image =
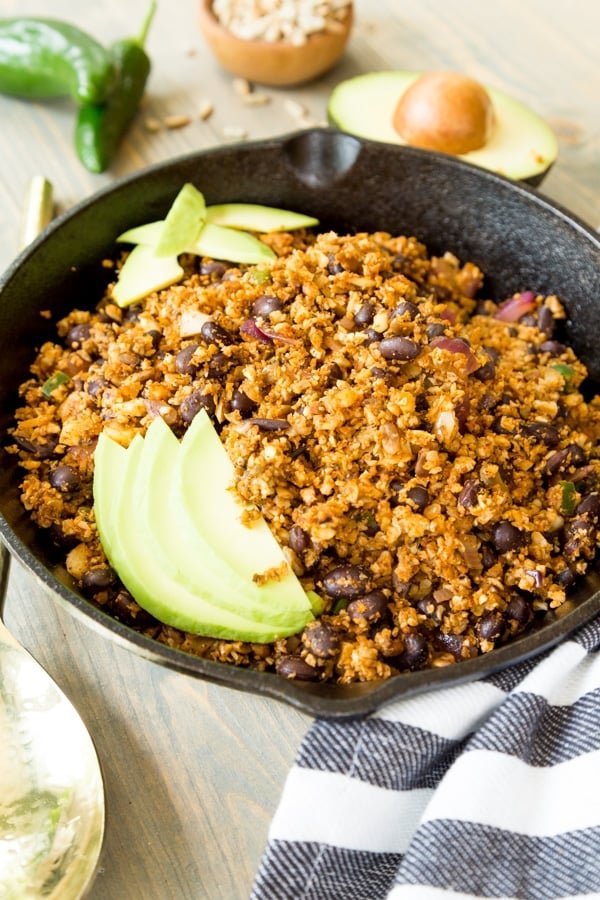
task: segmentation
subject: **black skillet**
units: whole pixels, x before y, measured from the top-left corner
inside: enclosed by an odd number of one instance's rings
[[[588,366],[590,391],[600,379],[600,355],[595,352],[600,332],[600,242],[594,233],[574,217],[530,189],[449,157],[408,148],[364,141],[329,129],[318,129],[271,140],[204,151],[155,166],[114,184],[57,219],[12,265],[0,283],[0,443],[4,446],[19,383],[25,379],[35,349],[54,329],[39,312],[51,309],[53,321],[71,308],[96,304],[108,276],[100,261],[113,253],[115,236],[131,226],[163,217],[182,184],[189,181],[203,191],[208,203],[246,201],[292,209],[319,217],[323,227],[343,232],[384,230],[417,236],[435,253],[450,250],[462,259],[474,261],[487,273],[486,294],[500,300],[521,289],[559,294],[569,312],[564,336]],[[593,572],[573,593],[573,609],[558,619],[550,616],[531,634],[477,658],[447,668],[404,674],[383,682],[345,686],[305,684],[197,658],[150,640],[95,607],[75,590],[66,572],[30,522],[18,499],[19,474],[12,457],[0,448],[0,534],[13,553],[46,587],[50,595],[103,634],[155,663],[234,688],[279,698],[313,715],[342,716],[366,713],[402,696],[478,678],[548,648],[600,611],[600,577]]]

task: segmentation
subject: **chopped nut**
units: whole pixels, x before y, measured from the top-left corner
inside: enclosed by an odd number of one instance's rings
[[[212,114],[214,110],[213,103],[209,100],[204,100],[200,105],[198,112],[198,117],[204,121],[208,119]]]
[[[172,129],[177,129],[188,125],[191,121],[190,117],[186,115],[171,115],[164,118],[164,123],[167,128]]]
[[[158,118],[151,116],[147,116],[144,121],[144,129],[150,133],[154,133],[160,131],[162,127],[160,120]]]

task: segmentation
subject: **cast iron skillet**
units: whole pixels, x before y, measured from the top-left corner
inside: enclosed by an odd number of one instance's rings
[[[565,336],[590,369],[590,389],[600,378],[600,356],[595,353],[600,330],[600,242],[595,234],[581,222],[529,189],[447,156],[362,140],[331,130],[319,128],[271,140],[204,151],[158,165],[114,184],[57,219],[12,265],[0,283],[0,434],[4,445],[19,382],[25,379],[36,346],[55,332],[41,310],[51,310],[53,320],[75,306],[95,305],[109,276],[100,261],[113,252],[115,236],[131,226],[163,217],[182,184],[188,180],[202,190],[208,202],[247,201],[292,209],[319,217],[324,228],[333,227],[340,232],[384,230],[415,235],[434,252],[451,250],[462,259],[476,262],[487,274],[486,293],[500,300],[523,288],[561,296],[569,313]],[[19,475],[12,457],[0,448],[0,534],[13,552],[55,599],[100,632],[151,661],[228,686],[277,698],[313,715],[344,716],[367,713],[399,697],[480,677],[548,648],[600,611],[600,576],[593,572],[575,591],[573,609],[559,618],[548,618],[537,631],[476,659],[445,668],[401,675],[384,682],[343,686],[299,683],[190,656],[146,638],[94,607],[75,590],[66,572],[29,521],[18,500]]]

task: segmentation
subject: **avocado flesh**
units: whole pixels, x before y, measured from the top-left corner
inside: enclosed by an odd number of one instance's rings
[[[267,613],[282,622],[264,622],[253,617],[258,609],[250,604],[246,616],[245,597],[255,589],[254,583],[246,584],[239,592],[240,580],[223,565],[218,572],[223,574],[223,582],[217,585],[216,577],[207,565],[206,575],[212,592],[194,591],[180,580],[180,570],[164,549],[157,553],[157,543],[165,529],[170,528],[177,539],[177,525],[168,516],[160,502],[158,523],[148,517],[143,495],[149,486],[140,475],[143,469],[144,440],[138,435],[126,451],[105,435],[100,435],[95,457],[94,488],[95,513],[100,538],[110,563],[138,604],[160,621],[189,632],[223,639],[259,642],[269,642],[300,631],[312,617],[309,600],[304,594],[305,610],[287,609],[287,590],[278,595],[279,612]],[[222,599],[236,593],[235,610],[222,606]],[[197,566],[201,568],[202,552],[196,544]],[[202,470],[202,460],[196,460],[198,465]]]
[[[206,537],[191,527],[188,521],[180,528],[179,506],[182,499],[172,488],[181,445],[169,427],[162,419],[156,418],[146,433],[137,473],[140,514],[149,526],[149,539],[154,554],[161,558],[163,566],[172,569],[178,582],[195,591],[199,591],[213,603],[238,614],[243,609],[244,615],[259,622],[294,632],[305,625],[310,602],[303,590],[298,598],[285,582],[269,582],[260,587],[238,573],[220,557]],[[203,469],[196,468],[194,479],[203,478]],[[211,472],[209,479],[214,478],[216,473]],[[239,505],[236,511],[239,516],[241,510]]]
[[[299,213],[282,209],[254,204],[236,203],[217,204],[206,208],[206,222],[231,228],[263,233],[288,231],[315,226],[319,224],[318,219]]]
[[[186,247],[194,243],[197,239],[204,223],[206,216],[206,206],[203,194],[190,183],[185,183],[179,191],[168,212],[155,249],[156,256],[176,256],[185,251]]]
[[[491,137],[484,147],[463,155],[459,158],[515,180],[528,179],[545,172],[556,159],[558,152],[557,140],[551,128],[543,119],[519,101],[496,89],[485,86],[494,106],[496,121]],[[332,92],[328,105],[328,116],[331,122],[343,131],[372,140],[400,144],[406,144],[393,126],[394,111],[402,94],[423,73],[411,71],[390,71],[371,73],[346,80],[337,85]]]
[[[258,516],[249,527],[242,522],[241,515],[243,508],[236,500],[230,489],[234,481],[234,468],[204,409],[195,416],[183,438],[174,475],[174,486],[180,531],[188,527],[193,533],[202,534],[221,558],[246,581],[251,581],[256,573],[264,573],[283,565],[287,566],[287,574],[277,580],[268,581],[263,585],[274,593],[274,599],[284,590],[287,604],[304,613],[310,606],[309,600],[286,560],[282,550],[262,516]],[[202,471],[198,467],[198,459],[202,459]],[[201,471],[206,472],[208,477],[202,478]]]
[[[185,272],[178,262],[177,257],[157,257],[152,247],[140,243],[131,251],[119,272],[118,278],[112,289],[112,297],[119,306],[123,308],[145,297],[154,291],[163,289],[181,280]]]

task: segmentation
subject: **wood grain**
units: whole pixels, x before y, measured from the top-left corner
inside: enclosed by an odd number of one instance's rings
[[[0,96],[0,269],[6,268],[18,251],[18,228],[28,180],[36,173],[44,174],[53,184],[59,212],[119,178],[152,163],[224,142],[228,126],[244,129],[249,138],[263,138],[294,130],[304,123],[289,111],[289,98],[306,108],[306,121],[323,123],[330,89],[341,79],[374,69],[459,69],[517,96],[551,121],[560,139],[560,158],[543,184],[543,192],[594,226],[600,225],[600,71],[598,52],[600,5],[584,0],[501,0],[494,4],[466,0],[357,0],[355,29],[344,60],[319,82],[294,90],[267,90],[271,102],[261,107],[246,107],[201,41],[195,0],[161,1],[148,43],[153,67],[144,104],[110,172],[93,177],[77,162],[72,145],[73,110],[69,102],[37,104]],[[44,596],[33,580],[15,565],[4,617],[11,630],[54,676],[81,711],[97,745],[106,781],[108,825],[100,872],[90,895],[93,900],[242,900],[247,897],[283,783],[310,718],[280,704],[207,684],[146,662],[92,630]],[[104,42],[137,32],[146,10],[146,0],[79,2],[72,0],[0,0],[0,16],[42,15],[72,20]],[[186,127],[148,132],[143,123],[150,116],[162,121],[173,114],[191,117]],[[214,114],[205,122],[197,115],[205,99],[213,102]]]

